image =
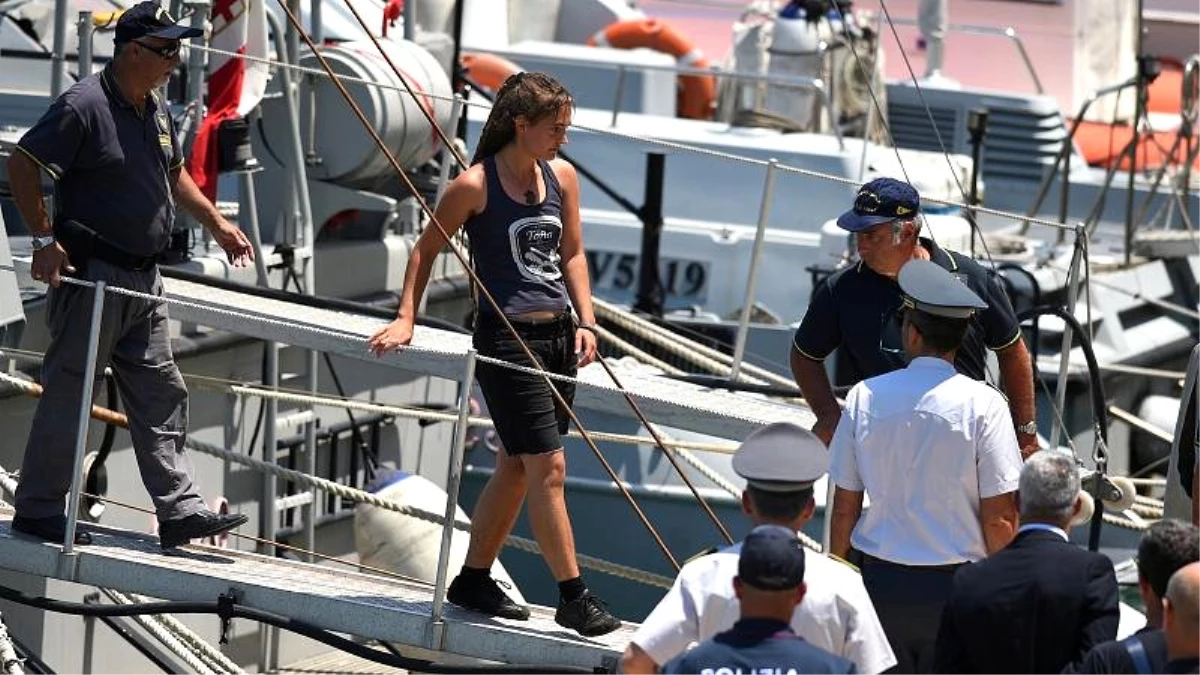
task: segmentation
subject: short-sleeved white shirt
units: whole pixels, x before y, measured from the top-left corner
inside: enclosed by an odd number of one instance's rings
[[[858,550],[881,559],[905,565],[939,565],[981,560],[987,553],[979,515],[981,500],[1017,490],[1022,461],[1008,405],[1000,393],[986,384],[957,373],[951,363],[939,358],[917,357],[906,368],[860,382],[847,395],[846,406],[830,446],[830,477],[839,488],[867,493],[870,504],[852,532],[851,542]]]
[[[859,673],[880,673],[897,663],[859,574],[849,567],[820,554],[806,551],[805,583],[808,591],[792,615],[791,626],[796,633],[811,644],[853,661]],[[658,664],[663,664],[692,646],[732,627],[739,617],[740,606],[733,589],[741,547],[740,543],[692,561],[682,568],[673,586],[637,630],[632,640]]]

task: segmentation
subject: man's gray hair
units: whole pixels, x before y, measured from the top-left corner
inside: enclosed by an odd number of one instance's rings
[[[1019,480],[1019,493],[1020,515],[1022,521],[1038,521],[1059,523],[1070,519],[1073,514],[1073,508],[1080,490],[1080,478],[1074,459],[1068,454],[1046,449],[1033,454],[1023,466]]]

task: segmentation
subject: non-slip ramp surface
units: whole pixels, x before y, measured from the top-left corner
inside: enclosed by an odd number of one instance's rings
[[[239,604],[302,621],[332,631],[494,661],[522,664],[555,664],[614,670],[621,652],[628,643],[636,626],[629,624],[601,638],[584,638],[553,623],[553,609],[531,605],[532,617],[524,622],[486,617],[445,604],[441,645],[433,644],[432,586],[226,549],[192,545],[163,555],[154,536],[91,524],[85,527],[93,535],[93,544],[75,548],[75,563],[69,563],[58,545],[32,540],[11,531],[11,507],[0,510],[0,568],[140,594],[169,601],[213,601],[234,588],[242,594]]]

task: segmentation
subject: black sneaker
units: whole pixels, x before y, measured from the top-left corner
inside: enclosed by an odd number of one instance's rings
[[[492,579],[490,576],[470,578],[459,575],[450,584],[446,598],[450,603],[463,608],[491,616],[517,620],[527,620],[531,613],[527,607],[517,604],[501,589],[501,585],[507,588],[511,588],[510,584]]]
[[[583,595],[573,601],[567,602],[560,598],[554,620],[561,626],[575,630],[582,635],[591,637],[603,635],[618,629],[621,625],[621,621],[608,612],[605,603],[595,596],[588,590]]]

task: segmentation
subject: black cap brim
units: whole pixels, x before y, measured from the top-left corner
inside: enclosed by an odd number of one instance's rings
[[[859,215],[852,210],[844,213],[837,219],[837,225],[842,229],[852,233],[858,233],[872,228],[878,225],[894,221],[900,217],[891,216]]]
[[[153,31],[145,34],[146,37],[153,37],[171,40],[177,40],[198,37],[203,35],[203,30],[189,26],[175,25]]]

